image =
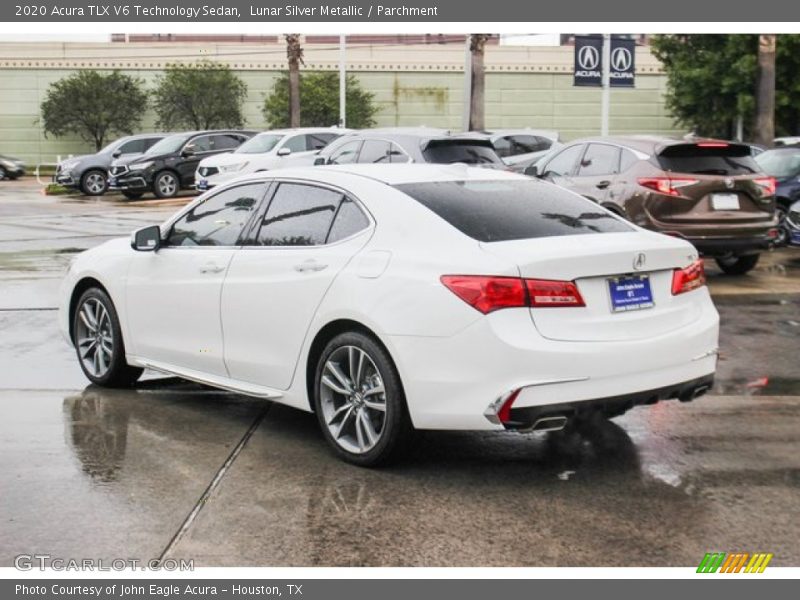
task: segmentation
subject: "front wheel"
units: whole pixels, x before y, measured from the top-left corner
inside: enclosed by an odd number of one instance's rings
[[[729,275],[744,275],[755,267],[759,260],[759,254],[754,254],[752,255],[745,255],[745,256],[717,258],[716,261],[720,269],[725,273]]]
[[[113,303],[107,294],[101,288],[89,288],[79,299],[73,320],[74,343],[80,366],[89,380],[96,384],[108,387],[129,387],[138,380],[144,370],[127,365],[125,357],[125,350],[118,318]]]
[[[154,189],[155,195],[159,198],[172,198],[178,194],[180,186],[176,174],[170,171],[163,171],[157,175],[154,181]]]
[[[94,169],[87,172],[81,177],[80,184],[81,191],[84,195],[93,196],[101,196],[106,193],[108,186],[107,178],[104,172]]]
[[[371,337],[358,332],[347,332],[337,336],[326,345],[317,364],[314,385],[314,406],[324,437],[338,456],[348,462],[361,466],[375,466],[389,462],[397,453],[410,434],[411,428],[400,378],[394,365],[386,350]]]

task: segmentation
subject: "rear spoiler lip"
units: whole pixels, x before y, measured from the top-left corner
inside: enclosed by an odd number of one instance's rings
[[[426,140],[421,144],[421,148],[423,151],[432,146],[439,145],[446,145],[459,143],[469,145],[486,147],[491,149],[495,149],[493,145],[489,140],[477,138],[452,136],[454,137],[438,138],[434,138]]]
[[[656,157],[663,156],[669,157],[669,150],[674,150],[700,146],[703,144],[725,144],[725,148],[740,150],[743,156],[747,156],[751,154],[750,147],[746,144],[737,142],[733,142],[725,140],[707,139],[695,140],[697,141],[660,144],[654,148],[654,154]]]

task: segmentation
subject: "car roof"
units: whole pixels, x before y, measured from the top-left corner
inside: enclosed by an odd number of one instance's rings
[[[463,135],[470,135],[485,136],[488,138],[494,138],[511,135],[529,135],[546,137],[550,139],[557,140],[560,138],[558,131],[545,129],[523,128],[519,128],[517,129],[488,129],[481,131],[475,131],[467,132]]]
[[[279,135],[311,133],[331,133],[343,135],[352,132],[352,130],[334,127],[305,127],[301,128],[286,128],[265,130],[257,133],[257,135],[266,135],[275,134]]]
[[[300,178],[324,182],[327,178],[327,174],[345,174],[369,178],[392,186],[411,183],[475,180],[530,180],[530,178],[519,174],[495,169],[471,167],[461,163],[452,164],[411,163],[402,165],[356,164],[288,168],[268,172],[256,173],[237,179],[237,181],[271,178]]]

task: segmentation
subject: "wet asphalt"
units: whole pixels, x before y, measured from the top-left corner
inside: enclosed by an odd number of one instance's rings
[[[344,464],[328,453],[313,416],[262,401],[149,374],[134,390],[107,390],[87,385],[71,349],[58,334],[55,310],[59,280],[74,253],[143,225],[162,221],[182,203],[46,197],[31,180],[0,183],[0,566],[11,566],[15,555],[41,553],[63,558],[184,558],[208,566],[696,566],[707,551],[773,552],[772,565],[800,567],[800,250],[784,249],[765,255],[756,271],[744,277],[726,277],[708,264],[710,287],[722,317],[721,358],[714,392],[691,403],[668,402],[635,409],[621,418],[555,434],[420,433],[400,464],[385,470],[366,470]]]

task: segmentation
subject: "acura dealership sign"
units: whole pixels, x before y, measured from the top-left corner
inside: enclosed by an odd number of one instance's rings
[[[574,77],[574,86],[602,86],[603,56],[603,38],[599,35],[575,36]],[[611,36],[610,66],[610,86],[615,87],[634,87],[635,67],[635,41],[629,38],[622,38]]]

